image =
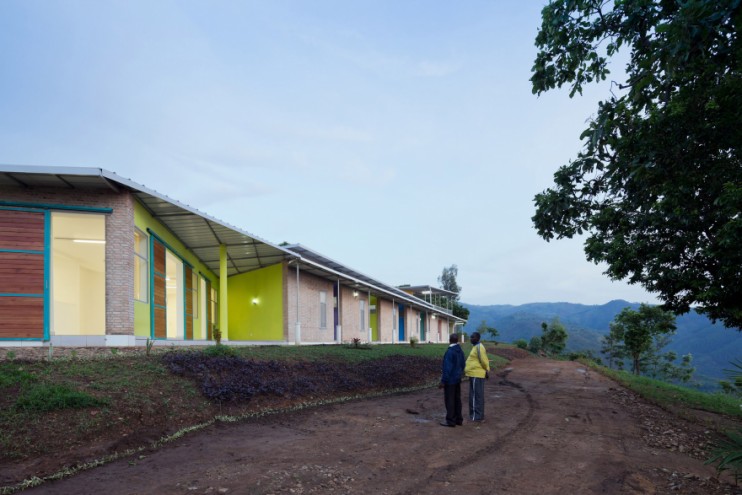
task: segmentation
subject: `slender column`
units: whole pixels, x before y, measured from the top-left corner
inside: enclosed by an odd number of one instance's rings
[[[300,275],[299,264],[297,261],[296,266],[296,314],[295,337],[295,344],[298,345],[301,343],[301,335],[300,312]]]
[[[370,344],[373,340],[373,336],[370,318],[371,312],[371,293],[369,289],[368,292],[367,314],[368,328],[368,341]],[[377,325],[378,323],[378,318],[377,319]],[[378,316],[378,312],[377,315]]]
[[[220,257],[219,264],[220,268],[219,279],[220,286],[219,303],[219,325],[222,337],[222,340],[227,341],[229,336],[228,331],[228,280],[227,257],[227,246],[222,244],[220,247]]]

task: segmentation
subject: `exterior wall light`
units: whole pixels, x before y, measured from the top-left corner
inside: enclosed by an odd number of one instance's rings
[[[355,291],[354,289],[353,293],[353,297],[357,298],[359,295],[358,291]]]

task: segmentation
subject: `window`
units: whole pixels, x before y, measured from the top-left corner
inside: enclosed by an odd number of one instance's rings
[[[148,242],[148,236],[141,231],[135,228],[134,237],[134,242],[135,246],[134,251],[134,265],[135,269],[134,278],[134,300],[147,303],[149,299],[148,292],[149,279],[148,262],[149,255]]]
[[[320,307],[320,328],[323,329],[327,328],[327,305],[326,301],[327,295],[326,291],[319,291]]]
[[[52,236],[51,245],[51,272],[52,284],[51,331],[53,335],[105,335],[106,326],[105,299],[106,292],[105,277],[105,217],[101,215],[84,213],[53,212],[51,219]]]
[[[185,313],[184,302],[184,267],[182,260],[169,250],[166,250],[166,303],[167,317],[166,321],[167,335],[167,339],[180,339],[184,338]]]
[[[363,331],[366,329],[365,320],[365,300],[361,300],[359,301],[360,309],[360,330]]]

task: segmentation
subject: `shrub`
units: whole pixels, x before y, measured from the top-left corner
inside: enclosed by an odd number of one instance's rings
[[[528,350],[533,353],[535,354],[539,352],[541,350],[542,346],[542,340],[539,336],[535,336],[533,337],[532,337],[528,345]]]
[[[419,340],[416,336],[411,336],[409,340],[410,344],[410,346],[414,348],[418,344]]]
[[[106,405],[109,402],[94,397],[83,392],[75,390],[65,385],[59,384],[46,384],[42,383],[33,385],[25,389],[18,398],[15,405],[16,409],[26,411],[41,412],[45,412],[64,409],[94,407]]]
[[[391,382],[398,387],[417,385],[423,380],[440,376],[440,360],[416,356],[396,356],[353,363],[338,362],[280,361],[258,361],[232,356],[211,356],[198,352],[168,352],[162,356],[163,363],[175,374],[190,378],[197,382],[203,394],[207,399],[217,402],[244,403],[257,396],[277,396],[289,398],[299,398],[317,395],[331,395],[361,392],[388,387]]]
[[[202,351],[204,355],[212,357],[225,356],[233,357],[238,356],[238,352],[232,347],[224,345],[217,343],[216,345],[207,347]]]
[[[513,342],[513,343],[517,348],[525,350],[528,348],[528,342],[524,339],[518,339]]]

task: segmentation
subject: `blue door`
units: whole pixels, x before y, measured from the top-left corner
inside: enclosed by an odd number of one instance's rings
[[[404,305],[400,304],[398,307],[399,323],[398,327],[399,331],[399,342],[403,342],[405,341],[404,318]]]

